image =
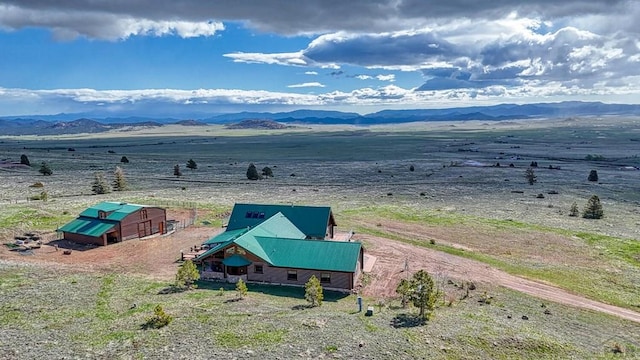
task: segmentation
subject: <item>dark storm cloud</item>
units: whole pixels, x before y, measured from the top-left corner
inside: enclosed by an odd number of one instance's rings
[[[338,31],[371,32],[392,31],[429,25],[436,19],[466,18],[475,19],[494,19],[515,12],[520,16],[540,17],[545,19],[606,14],[625,14],[629,8],[634,6],[632,1],[619,0],[597,1],[571,0],[562,1],[552,0],[521,1],[511,0],[478,1],[466,0],[377,0],[310,0],[302,1],[228,0],[207,1],[197,0],[55,0],[2,0],[0,4],[0,26],[11,28],[21,28],[25,26],[40,26],[60,29],[92,37],[100,37],[101,29],[112,27],[122,27],[121,19],[135,19],[156,22],[175,22],[240,21],[253,28],[285,34],[314,33],[324,33]],[[111,29],[104,38],[110,38],[114,34]],[[92,26],[82,19],[91,19]]]

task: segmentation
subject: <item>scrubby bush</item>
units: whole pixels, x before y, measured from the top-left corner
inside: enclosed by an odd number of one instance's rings
[[[236,284],[236,291],[238,295],[238,298],[243,299],[246,295],[248,293],[248,289],[245,282],[241,279],[240,278]]]
[[[42,162],[41,166],[39,170],[40,173],[45,176],[49,176],[53,174],[52,170],[46,162]]]
[[[269,167],[264,167],[262,170],[262,176],[267,177],[273,177],[274,175],[272,169]]]
[[[129,163],[129,161],[127,157],[126,156],[122,156],[120,162],[123,163]]]
[[[144,326],[146,328],[155,328],[157,329],[166,326],[172,322],[173,317],[166,313],[161,305],[157,305],[154,309],[154,315],[148,318]]]
[[[588,181],[595,182],[599,181],[598,180],[598,174],[596,170],[591,170],[588,176]]]
[[[174,173],[173,171],[174,176],[178,177],[182,176],[182,172],[181,172],[179,164],[176,164],[174,167]]]

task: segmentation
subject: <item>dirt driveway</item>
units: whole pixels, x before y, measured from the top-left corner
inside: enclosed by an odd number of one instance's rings
[[[547,300],[611,314],[640,323],[640,313],[590,300],[547,284],[514,276],[476,261],[425,248],[417,247],[396,241],[378,237],[357,234],[356,239],[365,241],[372,246],[367,248],[367,253],[377,258],[372,268],[372,282],[364,288],[364,295],[379,297],[396,297],[395,289],[400,279],[406,276],[405,265],[411,273],[421,268],[438,276],[487,284],[494,286],[502,286]],[[0,251],[0,258],[20,262],[36,263],[81,271],[118,272],[139,275],[158,280],[171,281],[176,273],[180,251],[189,252],[190,247],[200,244],[224,229],[193,226],[167,236],[140,240],[132,240],[103,247],[99,247],[84,251],[74,251],[69,255],[64,255],[61,249],[57,250],[52,246],[47,246],[34,250],[34,255],[27,256],[19,254],[3,246]]]
[[[566,291],[544,283],[530,280],[508,274],[480,262],[425,248],[418,247],[387,239],[366,235],[358,235],[357,239],[364,240],[373,246],[366,251],[377,258],[372,270],[372,282],[364,288],[364,294],[369,296],[388,297],[396,296],[395,291],[399,280],[407,276],[406,265],[410,273],[423,268],[432,274],[441,275],[450,278],[488,284],[495,286],[501,286],[528,294],[542,299],[586,309],[607,313],[640,323],[640,313],[591,300],[570,293]]]

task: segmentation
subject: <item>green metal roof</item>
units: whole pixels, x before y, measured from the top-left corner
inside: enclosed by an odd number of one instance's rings
[[[265,221],[237,236],[229,236],[227,241],[219,244],[200,255],[197,259],[203,259],[233,244],[237,245],[274,266],[318,270],[351,272],[355,271],[362,243],[356,242],[346,242],[319,240],[307,240],[304,233],[297,228],[284,214],[278,213]]]
[[[252,263],[250,261],[241,255],[235,254],[225,259],[222,262],[224,265],[234,267],[239,267],[246,266]]]
[[[268,259],[263,259],[269,262],[271,266],[332,271],[353,272],[355,271],[362,243],[356,242],[326,241],[322,240],[290,239],[286,239],[262,237],[257,237],[255,240],[264,252],[268,254]]]
[[[227,230],[212,237],[203,243],[205,245],[209,245],[226,242],[234,239],[240,235],[245,233],[250,229],[244,228],[240,229],[232,230]]]
[[[99,218],[99,212],[103,211],[107,213],[106,219],[111,220],[119,221],[123,219],[127,216],[146,206],[142,205],[132,204],[117,202],[101,202],[83,211],[80,216],[95,218]]]
[[[81,217],[66,224],[58,229],[58,231],[80,234],[93,237],[99,237],[114,227],[116,223],[106,220]]]
[[[250,229],[244,229],[228,230],[207,241],[208,242],[218,238],[223,239],[223,234],[228,233],[228,240],[210,249],[197,258],[204,258],[226,247],[232,243],[235,243],[257,256],[265,259],[266,255],[259,247],[255,246],[254,238],[257,236],[268,237],[296,238],[301,239],[305,239],[305,234],[303,233],[281,213],[278,213],[256,226]]]
[[[327,227],[330,221],[334,222],[330,207],[310,206],[284,205],[256,204],[244,204],[240,203],[235,205],[232,211],[227,228],[233,230],[243,228],[252,227],[270,218],[277,213],[281,213],[285,216],[299,229],[308,237],[319,238],[325,239]]]

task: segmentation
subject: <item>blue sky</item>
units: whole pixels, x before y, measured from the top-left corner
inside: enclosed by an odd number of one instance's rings
[[[640,1],[605,1],[497,0],[489,2],[410,0],[316,0],[289,2],[270,0],[134,0],[130,1],[88,0],[36,0],[0,1],[0,116],[70,113],[86,113],[101,116],[159,116],[188,117],[238,111],[286,111],[305,108],[368,113],[385,109],[429,108],[573,100],[638,103],[640,91],[640,6]]]

